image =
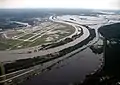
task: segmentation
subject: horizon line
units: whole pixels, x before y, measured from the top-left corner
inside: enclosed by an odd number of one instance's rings
[[[46,8],[48,7],[45,7],[41,8],[0,8],[1,9],[84,9],[88,10],[86,9],[91,10],[113,10],[120,11],[120,9],[98,9],[94,8],[96,9],[92,8],[48,8],[50,7]]]

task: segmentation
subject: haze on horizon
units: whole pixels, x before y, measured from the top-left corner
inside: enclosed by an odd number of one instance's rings
[[[86,8],[91,9],[110,9],[115,10],[113,9],[118,10],[120,10],[119,1],[120,0],[0,0],[0,8],[83,8],[88,9]]]

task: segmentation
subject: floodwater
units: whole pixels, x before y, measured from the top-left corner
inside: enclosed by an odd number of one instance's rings
[[[72,83],[76,83],[77,81],[77,83],[83,80],[84,80],[85,76],[90,73],[94,72],[95,69],[96,71],[99,67],[99,66],[101,63],[102,54],[94,54],[90,48],[89,47],[84,50],[62,61],[51,68],[51,70],[48,70],[38,75],[23,83],[22,85],[68,85]]]

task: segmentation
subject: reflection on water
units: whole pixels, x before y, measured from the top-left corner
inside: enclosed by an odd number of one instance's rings
[[[109,75],[113,75],[118,78],[120,78],[120,43],[118,42],[116,43],[112,43],[114,44],[110,43],[111,44],[107,45],[106,50],[105,63],[105,68],[104,66],[105,73]]]
[[[98,54],[102,54],[103,52],[103,40],[102,39],[98,39],[100,40],[96,43],[90,46],[90,50],[91,49],[93,53]]]
[[[83,83],[79,84],[80,85],[119,85],[120,81],[120,42],[118,41],[119,42],[113,41],[109,42],[111,43],[105,43],[107,44],[103,46],[105,46],[105,50],[104,53],[105,53],[104,57],[104,61],[103,66],[99,69],[94,74],[86,76],[86,77]]]

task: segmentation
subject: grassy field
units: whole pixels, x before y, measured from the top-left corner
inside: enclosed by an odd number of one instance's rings
[[[44,38],[40,38],[36,39],[32,44],[31,42],[30,47],[40,45],[46,43],[47,43]]]
[[[58,27],[54,26],[56,27],[50,29],[46,29],[46,31],[45,29],[41,30],[44,32],[42,32],[41,34],[35,36],[34,35],[35,35],[34,32],[29,34],[27,34],[21,37],[17,40],[9,39],[0,39],[0,50],[4,50],[8,49],[12,50],[15,49],[19,49],[24,48],[31,47],[44,44],[47,43],[53,43],[60,39],[61,39],[70,35],[75,32],[75,29],[71,26],[63,24],[59,24],[61,25],[65,25],[63,26]],[[29,40],[27,41],[23,41],[25,40],[31,37],[32,37],[33,35],[34,37],[30,39],[35,41],[29,41]],[[40,38],[35,40],[33,40],[38,37]],[[49,38],[52,39],[47,41],[47,37],[49,40]],[[36,30],[38,31],[34,31],[36,32],[40,31],[40,30]],[[45,31],[43,31],[43,30],[45,30]],[[50,33],[52,34],[49,34]],[[43,34],[45,35],[42,35]],[[39,36],[42,36],[40,37]]]
[[[9,39],[3,39],[5,40],[0,40],[0,50],[4,50],[8,49],[21,42],[22,41]]]
[[[40,36],[42,34],[38,35],[37,35],[31,38],[30,40],[32,40]]]
[[[33,36],[35,34],[26,34],[28,35],[23,35],[25,36],[18,38],[21,39],[27,39]]]

